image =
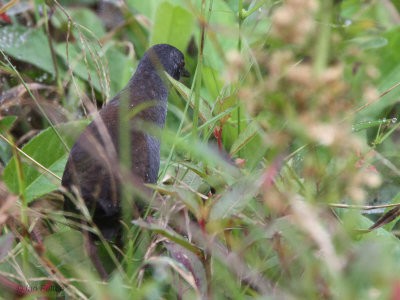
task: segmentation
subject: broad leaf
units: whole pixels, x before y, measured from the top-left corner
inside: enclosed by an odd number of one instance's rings
[[[102,22],[96,14],[92,10],[82,7],[77,8],[79,9],[73,9],[69,10],[70,15],[75,22],[83,26],[89,30],[93,33],[95,37],[99,39],[104,36],[106,32]],[[80,28],[81,32],[85,34],[88,38],[92,38],[92,35],[82,28]],[[79,39],[75,31],[73,31],[76,38]]]
[[[16,120],[17,118],[17,116],[6,116],[1,118],[0,119],[0,133],[3,134],[4,134],[5,131],[10,130],[10,129]]]
[[[81,232],[74,230],[67,230],[65,231],[57,232],[46,237],[43,242],[46,250],[45,254],[46,258],[52,262],[64,274],[73,274],[73,276],[81,276],[84,274],[89,274],[90,270],[94,270],[91,260],[88,257],[84,245],[84,238]],[[77,274],[77,269],[80,272]]]
[[[152,34],[151,45],[165,43],[172,45],[184,52],[188,44],[193,31],[194,23],[194,18],[191,13],[179,6],[174,6],[167,2],[163,2],[157,6],[155,21]]]
[[[47,128],[29,141],[21,150],[57,175],[61,177],[68,157],[68,153],[63,145],[55,133],[52,128]],[[22,165],[23,178],[26,190],[26,201],[30,202],[40,196],[55,190],[59,187],[60,183],[57,179],[48,174],[31,162],[27,163],[24,157]],[[69,147],[71,147],[82,130],[90,123],[86,120],[57,125],[56,128]],[[15,158],[12,158],[4,170],[2,178],[12,193],[19,193],[18,181]]]
[[[17,25],[9,26],[0,27],[0,48],[6,53],[16,59],[22,61],[27,62],[43,70],[53,74],[55,73],[50,50],[48,40],[43,31]]]
[[[399,82],[400,74],[400,53],[396,50],[400,48],[399,26],[398,26],[386,32],[382,36],[383,39],[387,40],[387,46],[368,50],[373,53],[374,57],[380,58],[380,64],[378,65],[379,71],[382,76],[379,77],[377,87],[380,93],[383,93]],[[379,99],[379,100],[365,108],[356,115],[357,121],[362,121],[370,119],[377,119],[386,107],[393,104],[399,100],[400,90],[398,87]]]
[[[4,164],[8,163],[8,162],[12,155],[12,150],[11,148],[5,140],[1,139],[0,140],[0,158]],[[17,118],[16,116],[5,116],[7,117],[2,117],[0,120],[0,133],[4,135],[6,131],[10,130]]]

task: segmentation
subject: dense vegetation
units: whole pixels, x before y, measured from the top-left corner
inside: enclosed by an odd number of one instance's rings
[[[63,296],[82,299],[206,298],[355,299],[400,299],[400,243],[395,223],[400,210],[400,180],[398,101],[400,93],[400,8],[396,1],[320,0],[186,0],[112,1],[39,0],[35,1],[11,1],[0,8],[0,194],[0,293],[5,299],[17,294],[30,298],[46,296],[50,299]],[[62,211],[63,197],[58,189],[70,147],[99,109],[127,84],[144,52],[156,43],[168,43],[183,51],[191,77],[171,84],[166,128],[156,133],[162,140],[161,163],[158,185],[151,186],[155,193],[144,216],[131,222],[124,217],[125,245],[122,250],[100,238],[99,247],[105,267],[112,274],[109,282],[101,282],[84,249],[82,233],[68,226]],[[123,201],[132,201],[133,197],[127,194]]]

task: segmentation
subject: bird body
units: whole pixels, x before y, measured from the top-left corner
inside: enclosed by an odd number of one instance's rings
[[[121,203],[120,199],[122,180],[119,168],[120,160],[120,119],[121,111],[126,106],[121,106],[122,101],[128,101],[129,112],[137,107],[138,111],[132,119],[127,119],[129,130],[130,160],[130,171],[135,184],[156,183],[158,175],[160,160],[160,141],[155,137],[141,131],[136,125],[139,120],[161,127],[165,125],[169,87],[164,71],[178,81],[184,69],[184,58],[182,53],[171,45],[163,44],[154,46],[147,51],[140,62],[136,71],[125,88],[99,112],[99,114],[81,134],[71,149],[62,179],[62,186],[75,196],[77,191],[91,212],[92,218],[106,239],[110,239],[120,232]],[[64,210],[72,212],[79,212],[72,198],[65,194]],[[150,101],[152,102],[141,110],[140,105]]]

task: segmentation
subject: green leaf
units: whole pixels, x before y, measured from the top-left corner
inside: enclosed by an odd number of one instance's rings
[[[80,7],[77,9],[73,9],[69,10],[70,15],[75,22],[83,26],[89,30],[99,39],[106,34],[106,29],[105,31],[102,21],[98,17],[92,10],[85,8]],[[88,38],[92,38],[92,35],[85,30],[80,27],[81,32],[85,34]],[[75,38],[79,39],[76,30],[73,31]]]
[[[0,140],[0,158],[3,162],[5,164],[8,162],[12,155],[12,150],[11,148],[5,140],[1,139]],[[12,126],[17,119],[17,117],[15,116],[5,116],[7,117],[2,117],[0,120],[0,134],[4,134],[11,129]]]
[[[2,139],[0,139],[0,158],[4,164],[8,163],[12,155],[12,150],[10,146],[9,146],[7,142]]]
[[[118,92],[124,88],[130,79],[133,75],[135,71],[134,64],[134,60],[121,52],[114,48],[109,48],[106,53],[106,55],[109,67],[110,77],[110,94],[113,98]]]
[[[46,237],[43,242],[46,250],[45,255],[63,274],[67,274],[70,276],[77,276],[78,269],[79,271],[78,275],[86,274],[86,277],[94,268],[91,261],[87,256],[84,245],[84,237],[80,231],[70,229],[65,231],[57,232]]]
[[[82,58],[83,54],[82,49],[77,44],[69,44],[68,49],[69,57],[69,61],[74,74],[78,76],[89,83],[89,76],[94,88],[100,92],[105,92],[105,88],[108,80],[104,77],[103,71],[99,70],[88,51],[86,52],[88,64],[88,67]],[[119,51],[113,48],[109,48],[106,52],[106,56],[109,68],[109,80],[110,96],[113,97],[126,85],[132,75],[134,70],[133,65],[133,60]],[[61,56],[67,65],[66,43],[61,43],[56,46],[56,53]],[[94,57],[97,62],[97,66],[102,65],[106,67],[105,61],[100,62],[101,57]],[[98,47],[96,51],[102,51]]]
[[[0,27],[0,47],[3,51],[17,60],[27,62],[43,70],[53,74],[55,73],[48,41],[42,30],[34,29],[17,25],[12,26],[6,26]]]
[[[153,16],[156,9],[157,4],[161,1],[157,0],[149,0],[145,1],[139,0],[126,0],[126,4],[129,8],[133,9],[141,14],[146,16],[150,18]]]
[[[205,96],[203,97],[211,104],[213,104],[216,98],[217,99],[220,95],[221,91],[224,85],[224,81],[220,78],[219,79],[219,74],[213,69],[212,68],[207,66],[203,66],[202,69],[202,81],[204,85],[205,89],[202,89],[202,93],[203,95],[207,95],[208,92],[209,96]],[[204,90],[205,94],[203,94]]]
[[[4,134],[3,133],[7,130],[10,130],[11,127],[17,119],[19,117],[15,116],[8,116],[0,118],[0,133]]]
[[[209,217],[209,221],[218,221],[222,219],[226,219],[242,211],[253,197],[258,188],[258,181],[260,180],[256,180],[252,176],[247,176],[232,185],[232,186],[211,208]],[[258,176],[259,179],[262,176]]]
[[[174,186],[163,185],[161,186],[149,184],[146,185],[149,186],[149,187],[161,193],[165,194],[170,195],[177,198],[184,203],[187,208],[197,217],[201,216],[200,215],[199,206],[198,202],[197,202],[194,194],[190,191]]]
[[[22,149],[25,153],[60,177],[62,176],[68,156],[67,152],[52,128],[47,128],[29,141]],[[23,158],[22,169],[26,190],[26,194],[28,203],[40,196],[55,190],[59,187],[60,181],[48,174],[44,174],[44,171],[31,162],[27,163]],[[78,136],[88,124],[88,120],[72,122],[57,125],[56,127],[60,134],[70,148]],[[3,175],[3,179],[11,192],[18,193],[18,182],[15,158],[12,158],[4,170]]]
[[[187,102],[192,91],[188,88],[182,83],[176,80],[170,76],[166,73],[165,73],[170,81],[182,97],[183,97]],[[212,111],[208,103],[202,98],[200,98],[199,117],[205,122],[212,118]],[[192,98],[190,104],[191,107],[194,108],[194,97],[190,97]]]
[[[379,243],[383,245],[392,246],[394,251],[396,252],[396,256],[400,259],[400,243],[398,239],[394,235],[383,228],[379,228],[369,232],[362,233],[359,235],[361,239],[373,240],[375,243]],[[356,232],[359,230],[365,230],[373,225],[373,221],[362,215],[360,212],[351,210],[343,209],[338,210],[345,227]]]
[[[184,52],[188,44],[194,28],[194,18],[191,13],[179,6],[174,6],[167,2],[163,2],[158,5],[156,12],[151,41],[151,45],[165,43],[172,45]]]
[[[145,0],[147,1],[139,0],[126,0],[126,2],[127,6],[140,13],[146,16],[154,21],[155,12],[161,2],[165,2],[165,0]],[[170,4],[175,5],[179,5],[183,7],[186,7],[187,1],[185,0],[167,0]]]
[[[77,259],[79,261],[84,261],[86,260],[83,247],[83,236],[81,232],[74,230],[68,230],[59,232],[52,234],[48,236],[44,239],[44,244],[49,252],[61,259],[65,259],[69,258],[69,260],[73,259]]]
[[[382,37],[377,37],[374,36],[370,37],[362,37],[354,39],[348,42],[351,42],[357,44],[360,48],[364,50],[371,49],[380,48],[385,46],[388,44],[388,40],[386,38]]]
[[[204,64],[214,70],[217,70],[220,75],[225,70],[225,55],[231,51],[237,49],[239,34],[239,30],[232,30],[237,28],[237,22],[235,18],[236,13],[232,10],[224,0],[214,0],[212,3],[212,13],[210,16],[208,27],[213,28],[230,28],[229,34],[224,30],[217,32],[214,36],[207,33],[204,44]],[[200,26],[198,26],[198,30],[196,33],[196,41],[200,41]],[[199,6],[202,1],[198,1]],[[207,11],[205,15],[209,15]]]
[[[5,116],[0,119],[0,133],[3,134],[7,131],[11,129],[12,126],[17,119],[17,116]]]
[[[400,52],[397,50],[400,49],[400,35],[398,34],[400,27],[398,26],[384,33],[383,36],[388,42],[386,46],[379,48],[369,50],[371,56],[379,58],[379,63],[377,66],[381,75],[378,80],[377,87],[380,93],[384,93],[394,86],[399,82],[400,74]],[[356,117],[358,122],[367,119],[372,119],[381,118],[381,114],[384,109],[398,101],[400,94],[400,88],[396,88],[382,97],[377,101],[371,105],[370,105],[358,113]]]
[[[233,144],[230,151],[230,155],[234,155],[236,153],[255,137],[259,128],[257,122],[253,121],[243,130]]]
[[[394,124],[397,122],[397,118],[392,118],[394,119],[386,119],[370,121],[366,121],[354,124],[352,129],[353,129],[354,132],[356,132],[373,127],[375,127],[380,126],[386,124]]]

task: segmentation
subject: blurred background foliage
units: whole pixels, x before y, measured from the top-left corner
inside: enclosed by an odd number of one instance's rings
[[[400,89],[400,8],[397,1],[355,0],[147,0],[60,0],[2,1],[0,8],[0,186],[0,289],[5,298],[18,294],[26,297],[126,299],[162,298],[169,299],[218,298],[307,299],[400,299],[400,245],[396,223],[400,198],[399,122],[398,117]],[[129,234],[123,249],[102,241],[99,246],[105,267],[112,273],[110,282],[101,283],[84,251],[81,233],[68,227],[61,211],[62,197],[57,192],[70,147],[98,110],[125,86],[145,51],[156,43],[169,43],[183,51],[191,77],[171,84],[166,128],[163,132],[160,175],[150,216],[127,225]]]

